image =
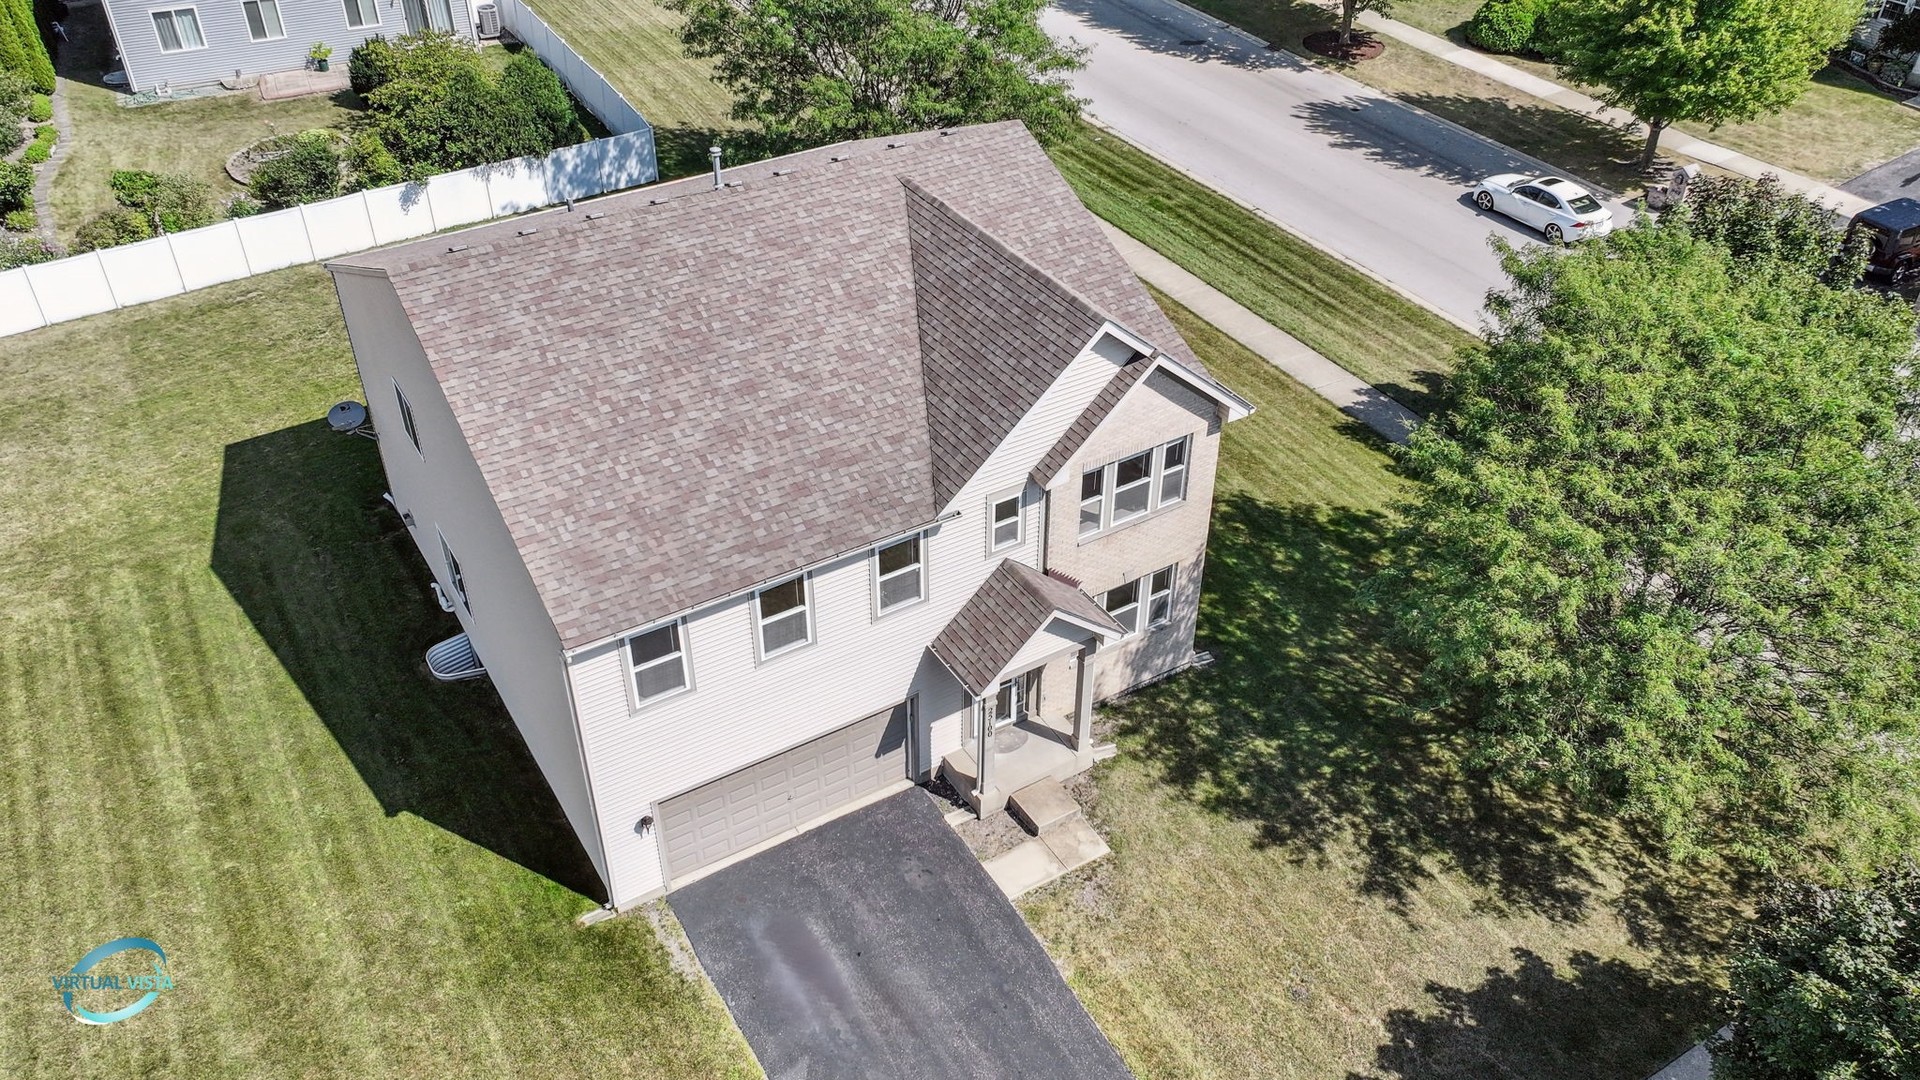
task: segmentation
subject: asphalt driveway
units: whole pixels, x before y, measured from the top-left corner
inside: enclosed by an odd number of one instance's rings
[[[1489,237],[1525,244],[1538,242],[1538,234],[1501,216],[1480,213],[1465,196],[1478,178],[1502,172],[1538,172],[1541,164],[1285,51],[1269,51],[1169,0],[1058,0],[1042,14],[1042,26],[1054,36],[1091,46],[1086,67],[1071,77],[1075,91],[1089,99],[1089,112],[1129,140],[1298,233],[1394,283],[1471,328],[1480,324],[1486,292],[1506,285]],[[1617,222],[1632,216],[1615,203]]]
[[[1059,974],[1049,956],[961,839],[942,820],[923,791],[912,789],[839,819],[679,890],[669,898],[699,957],[771,1080],[829,1080],[946,1075],[972,1077],[1110,1080],[1132,1076]]]

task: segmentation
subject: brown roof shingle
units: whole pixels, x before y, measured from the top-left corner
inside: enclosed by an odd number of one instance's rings
[[[839,145],[728,170],[723,190],[701,176],[346,258],[334,264],[382,271],[391,280],[566,648],[578,647],[928,523],[1093,334],[1102,313],[1197,369],[1183,343],[1039,148],[1017,122]]]
[[[1022,647],[1057,615],[1064,615],[1119,635],[1126,631],[1110,614],[1078,588],[1011,559],[1000,563],[931,644],[931,650],[975,696],[983,696]]]

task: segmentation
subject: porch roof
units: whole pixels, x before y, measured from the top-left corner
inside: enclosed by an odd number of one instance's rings
[[[1066,621],[1103,640],[1121,637],[1126,631],[1098,603],[1074,585],[1017,562],[1010,560],[1001,562],[929,646],[935,655],[974,696],[983,696],[1027,643],[1056,619]]]

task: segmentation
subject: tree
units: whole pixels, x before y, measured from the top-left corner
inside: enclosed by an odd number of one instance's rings
[[[1605,103],[1631,111],[1649,128],[1640,167],[1651,168],[1663,130],[1674,122],[1698,121],[1713,127],[1778,112],[1798,98],[1832,50],[1843,44],[1861,14],[1859,0],[1560,0],[1550,19],[1552,58],[1571,81],[1601,87]]]
[[[11,71],[26,79],[33,89],[43,93],[52,93],[55,81],[54,69],[34,14],[32,0],[0,0],[0,70]]]
[[[265,210],[275,210],[331,198],[339,194],[342,186],[340,141],[331,130],[313,130],[296,135],[289,148],[257,165],[249,179],[249,191]]]
[[[1373,12],[1385,17],[1390,17],[1393,9],[1391,0],[1341,0],[1341,14],[1339,44],[1344,50],[1352,45],[1353,25],[1360,12]]]
[[[1072,131],[1081,103],[1069,93],[1063,74],[1080,66],[1079,53],[1056,44],[1036,23],[1043,0],[670,0],[688,18],[681,37],[694,57],[717,59],[716,78],[734,94],[733,117],[760,124],[775,142],[808,147],[856,138],[1019,118],[1042,143],[1057,140]]]
[[[1404,513],[1403,555],[1385,587],[1403,641],[1423,660],[1422,703],[1475,727],[1479,763],[1518,782],[1555,782],[1648,828],[1678,858],[1706,849],[1765,863],[1813,831],[1852,859],[1915,834],[1920,678],[1912,647],[1920,628],[1920,443],[1908,437],[1917,379],[1907,369],[1915,320],[1895,299],[1833,287],[1792,262],[1734,258],[1725,247],[1666,223],[1630,229],[1572,252],[1504,250],[1511,289],[1492,301],[1498,320],[1487,345],[1462,356],[1444,407],[1410,439],[1401,463],[1419,484]]]
[[[1715,1080],[1827,1080],[1907,1080],[1920,1074],[1920,869],[1910,862],[1882,872],[1871,884],[1853,888],[1830,888],[1801,884],[1775,887],[1741,940],[1728,970],[1733,1017],[1731,1036],[1710,1044]]]
[[[1663,214],[1663,222],[1723,246],[1737,263],[1763,260],[1790,263],[1834,286],[1847,286],[1859,281],[1865,270],[1868,248],[1863,237],[1850,237],[1847,228],[1830,207],[1786,189],[1772,173],[1755,180],[1725,175],[1702,175],[1689,186],[1687,200]]]

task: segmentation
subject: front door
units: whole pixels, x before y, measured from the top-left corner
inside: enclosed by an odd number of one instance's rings
[[[994,714],[993,725],[996,729],[1027,719],[1032,704],[1038,701],[1041,670],[1036,669],[1004,681],[1000,685],[993,700]]]

